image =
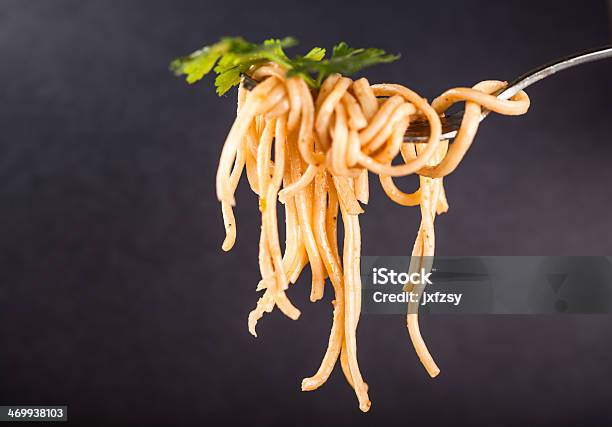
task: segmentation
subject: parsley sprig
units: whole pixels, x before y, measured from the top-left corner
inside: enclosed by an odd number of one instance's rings
[[[240,37],[225,37],[215,44],[204,47],[187,56],[175,59],[169,66],[177,75],[184,75],[188,83],[195,83],[213,70],[216,74],[215,84],[218,95],[223,95],[230,89],[240,83],[240,77],[253,65],[273,61],[284,67],[290,76],[301,76],[311,88],[318,88],[324,79],[331,74],[338,73],[345,75],[352,75],[365,67],[397,60],[399,55],[387,54],[384,50],[373,48],[351,48],[344,42],[334,45],[330,58],[325,58],[326,50],[317,46],[304,55],[296,55],[291,59],[285,54],[284,49],[297,45],[297,40],[291,37],[280,39],[269,39],[260,44],[251,43]]]

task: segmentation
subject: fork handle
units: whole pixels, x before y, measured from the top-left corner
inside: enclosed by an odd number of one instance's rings
[[[579,65],[607,58],[612,57],[612,45],[608,45],[593,49],[568,56],[546,64],[519,77],[510,83],[496,96],[500,99],[507,100],[518,93],[518,92],[535,83],[560,71]]]

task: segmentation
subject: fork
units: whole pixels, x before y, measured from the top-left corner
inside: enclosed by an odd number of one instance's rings
[[[534,69],[522,75],[514,80],[494,94],[499,99],[504,100],[508,100],[522,90],[533,84],[558,72],[579,65],[607,58],[612,57],[612,45],[605,46],[577,53],[554,61]],[[452,139],[455,137],[463,119],[464,109],[442,117],[441,116],[442,132],[440,139]],[[404,142],[427,142],[429,135],[429,125],[427,121],[422,120],[418,120],[411,123],[404,136]],[[491,111],[483,109],[480,120],[482,121]]]
[[[605,46],[577,53],[554,61],[534,69],[522,75],[514,80],[494,94],[499,99],[504,100],[508,100],[522,90],[533,84],[558,72],[579,65],[607,58],[612,57],[612,45]],[[462,121],[464,109],[445,116],[440,117],[442,128],[442,132],[440,139],[450,140],[455,137]],[[424,120],[414,120],[410,125],[403,138],[404,142],[426,142],[429,138],[429,123]],[[259,82],[245,74],[243,77],[243,85],[246,89],[252,90]],[[480,120],[486,118],[490,111],[483,108]]]

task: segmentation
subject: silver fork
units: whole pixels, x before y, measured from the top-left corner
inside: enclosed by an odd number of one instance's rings
[[[504,100],[509,99],[520,91],[535,83],[560,71],[579,65],[607,58],[612,57],[612,45],[607,45],[602,47],[593,49],[568,56],[546,64],[530,71],[522,75],[510,83],[504,88],[497,93],[497,98]],[[461,110],[440,118],[442,126],[442,133],[439,139],[453,139],[456,135],[462,121],[464,110]],[[404,142],[427,142],[430,133],[428,121],[423,120],[418,120],[411,123],[404,136]],[[242,83],[246,89],[252,90],[259,82],[244,74]],[[481,121],[486,118],[490,111],[484,109],[481,116]]]
[[[603,47],[597,48],[571,55],[549,63],[528,72],[511,82],[497,93],[497,99],[507,100],[522,90],[535,83],[558,72],[572,67],[590,62],[612,57],[612,45],[608,45]],[[456,135],[462,121],[464,110],[461,110],[441,118],[442,128],[442,134],[439,139],[453,139]],[[428,122],[419,120],[410,123],[409,129],[405,132],[404,142],[426,142],[429,137],[429,126]],[[483,108],[480,120],[486,118],[490,111]]]

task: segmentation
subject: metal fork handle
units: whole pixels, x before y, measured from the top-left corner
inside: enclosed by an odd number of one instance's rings
[[[498,91],[497,98],[504,100],[508,100],[522,90],[535,83],[560,71],[579,65],[607,58],[612,57],[612,45],[605,46],[585,51],[562,58],[546,64],[522,75],[508,84],[505,88]],[[453,139],[461,125],[464,111],[462,110],[441,118],[442,124],[442,134],[440,139]],[[429,135],[429,125],[427,121],[418,121],[412,122],[404,137],[404,142],[427,142]],[[481,121],[491,112],[485,109],[481,113]]]
[[[522,75],[513,81],[509,83],[507,87],[499,93],[498,98],[504,100],[509,99],[520,91],[535,83],[560,71],[579,65],[607,58],[612,56],[612,45],[607,45],[602,47],[596,48],[590,50],[575,54],[566,57],[546,64],[527,73]]]

